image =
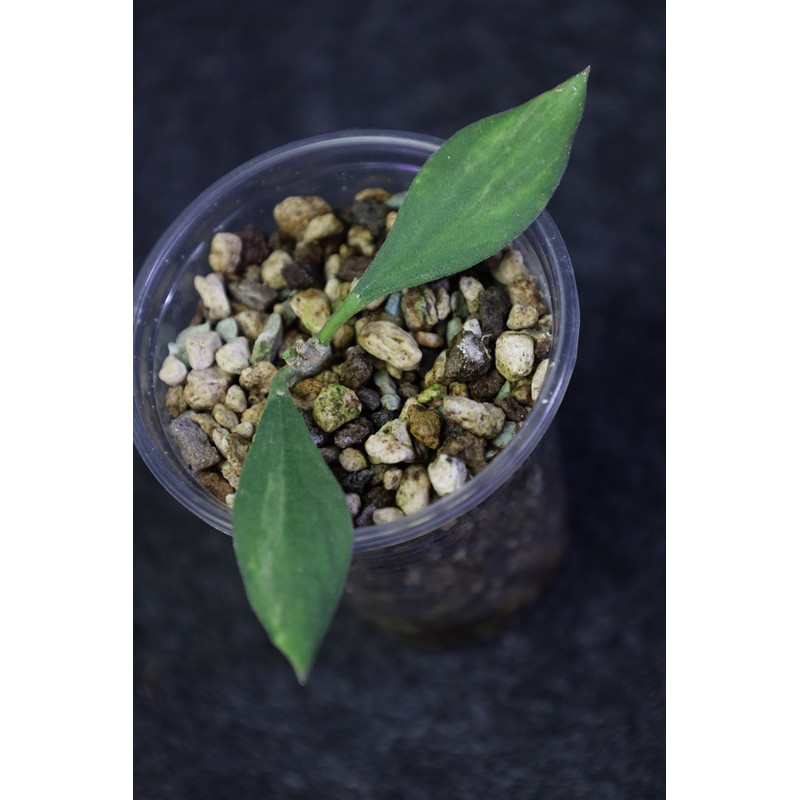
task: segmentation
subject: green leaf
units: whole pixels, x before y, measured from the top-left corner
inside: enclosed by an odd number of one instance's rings
[[[521,234],[546,207],[566,168],[574,136],[582,115],[589,72],[588,68],[557,87],[517,107],[473,123],[452,136],[425,163],[414,180],[400,208],[390,234],[353,291],[318,335],[326,343],[340,325],[376,298],[461,271],[490,256]]]
[[[305,424],[295,406],[287,384],[292,372],[283,369],[273,378],[267,403],[242,471],[233,510],[233,540],[236,557],[250,604],[274,644],[288,659],[301,683],[305,683],[317,651],[333,617],[343,589],[351,560],[353,533],[351,518],[342,490],[311,439]]]

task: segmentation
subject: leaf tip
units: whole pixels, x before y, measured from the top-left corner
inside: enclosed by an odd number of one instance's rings
[[[284,650],[283,653],[293,670],[298,683],[302,686],[306,686],[313,666],[315,655],[312,655],[308,658],[295,657]]]

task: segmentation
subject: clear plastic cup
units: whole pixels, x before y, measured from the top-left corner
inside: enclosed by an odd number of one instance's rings
[[[570,259],[560,234],[546,211],[514,242],[546,295],[553,317],[553,340],[547,373],[539,398],[519,432],[485,469],[459,491],[404,519],[355,529],[353,561],[343,601],[364,618],[388,632],[432,641],[490,628],[539,594],[566,544],[565,499],[554,420],[568,384],[577,354],[579,319],[578,297]],[[272,208],[288,195],[322,195],[333,205],[348,203],[359,189],[379,186],[395,193],[407,189],[419,168],[442,142],[432,137],[400,131],[353,130],[302,140],[264,154],[235,169],[204,192],[170,226],[147,257],[134,285],[134,442],[146,465],[172,496],[210,526],[231,535],[231,510],[212,495],[183,463],[168,434],[170,418],[165,405],[166,387],[156,377],[168,345],[193,317],[199,300],[193,286],[193,276],[209,274],[208,249],[214,232],[237,231],[249,223],[273,231]]]

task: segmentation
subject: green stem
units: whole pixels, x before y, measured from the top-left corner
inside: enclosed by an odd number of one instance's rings
[[[350,293],[339,307],[326,322],[320,331],[317,336],[318,341],[325,345],[329,344],[332,338],[340,327],[346,323],[350,318],[360,311],[362,307],[360,295],[355,291]]]

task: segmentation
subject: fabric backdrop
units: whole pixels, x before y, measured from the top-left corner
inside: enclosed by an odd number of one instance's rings
[[[137,798],[304,800],[439,798],[636,799],[663,797],[665,786],[664,319],[664,7],[641,0],[356,2],[312,0],[237,2],[210,0],[138,0],[134,6],[134,273],[165,228],[196,195],[235,166],[267,150],[307,136],[354,127],[403,129],[447,137],[469,122],[525,101],[591,64],[587,107],[565,178],[549,207],[572,255],[581,299],[581,342],[576,370],[559,416],[570,500],[571,545],[547,593],[495,640],[436,652],[413,649],[379,635],[342,610],[338,612],[307,687],[300,687],[248,608],[228,538],[196,520],[161,488],[134,452],[134,562],[135,590],[134,781]]]

